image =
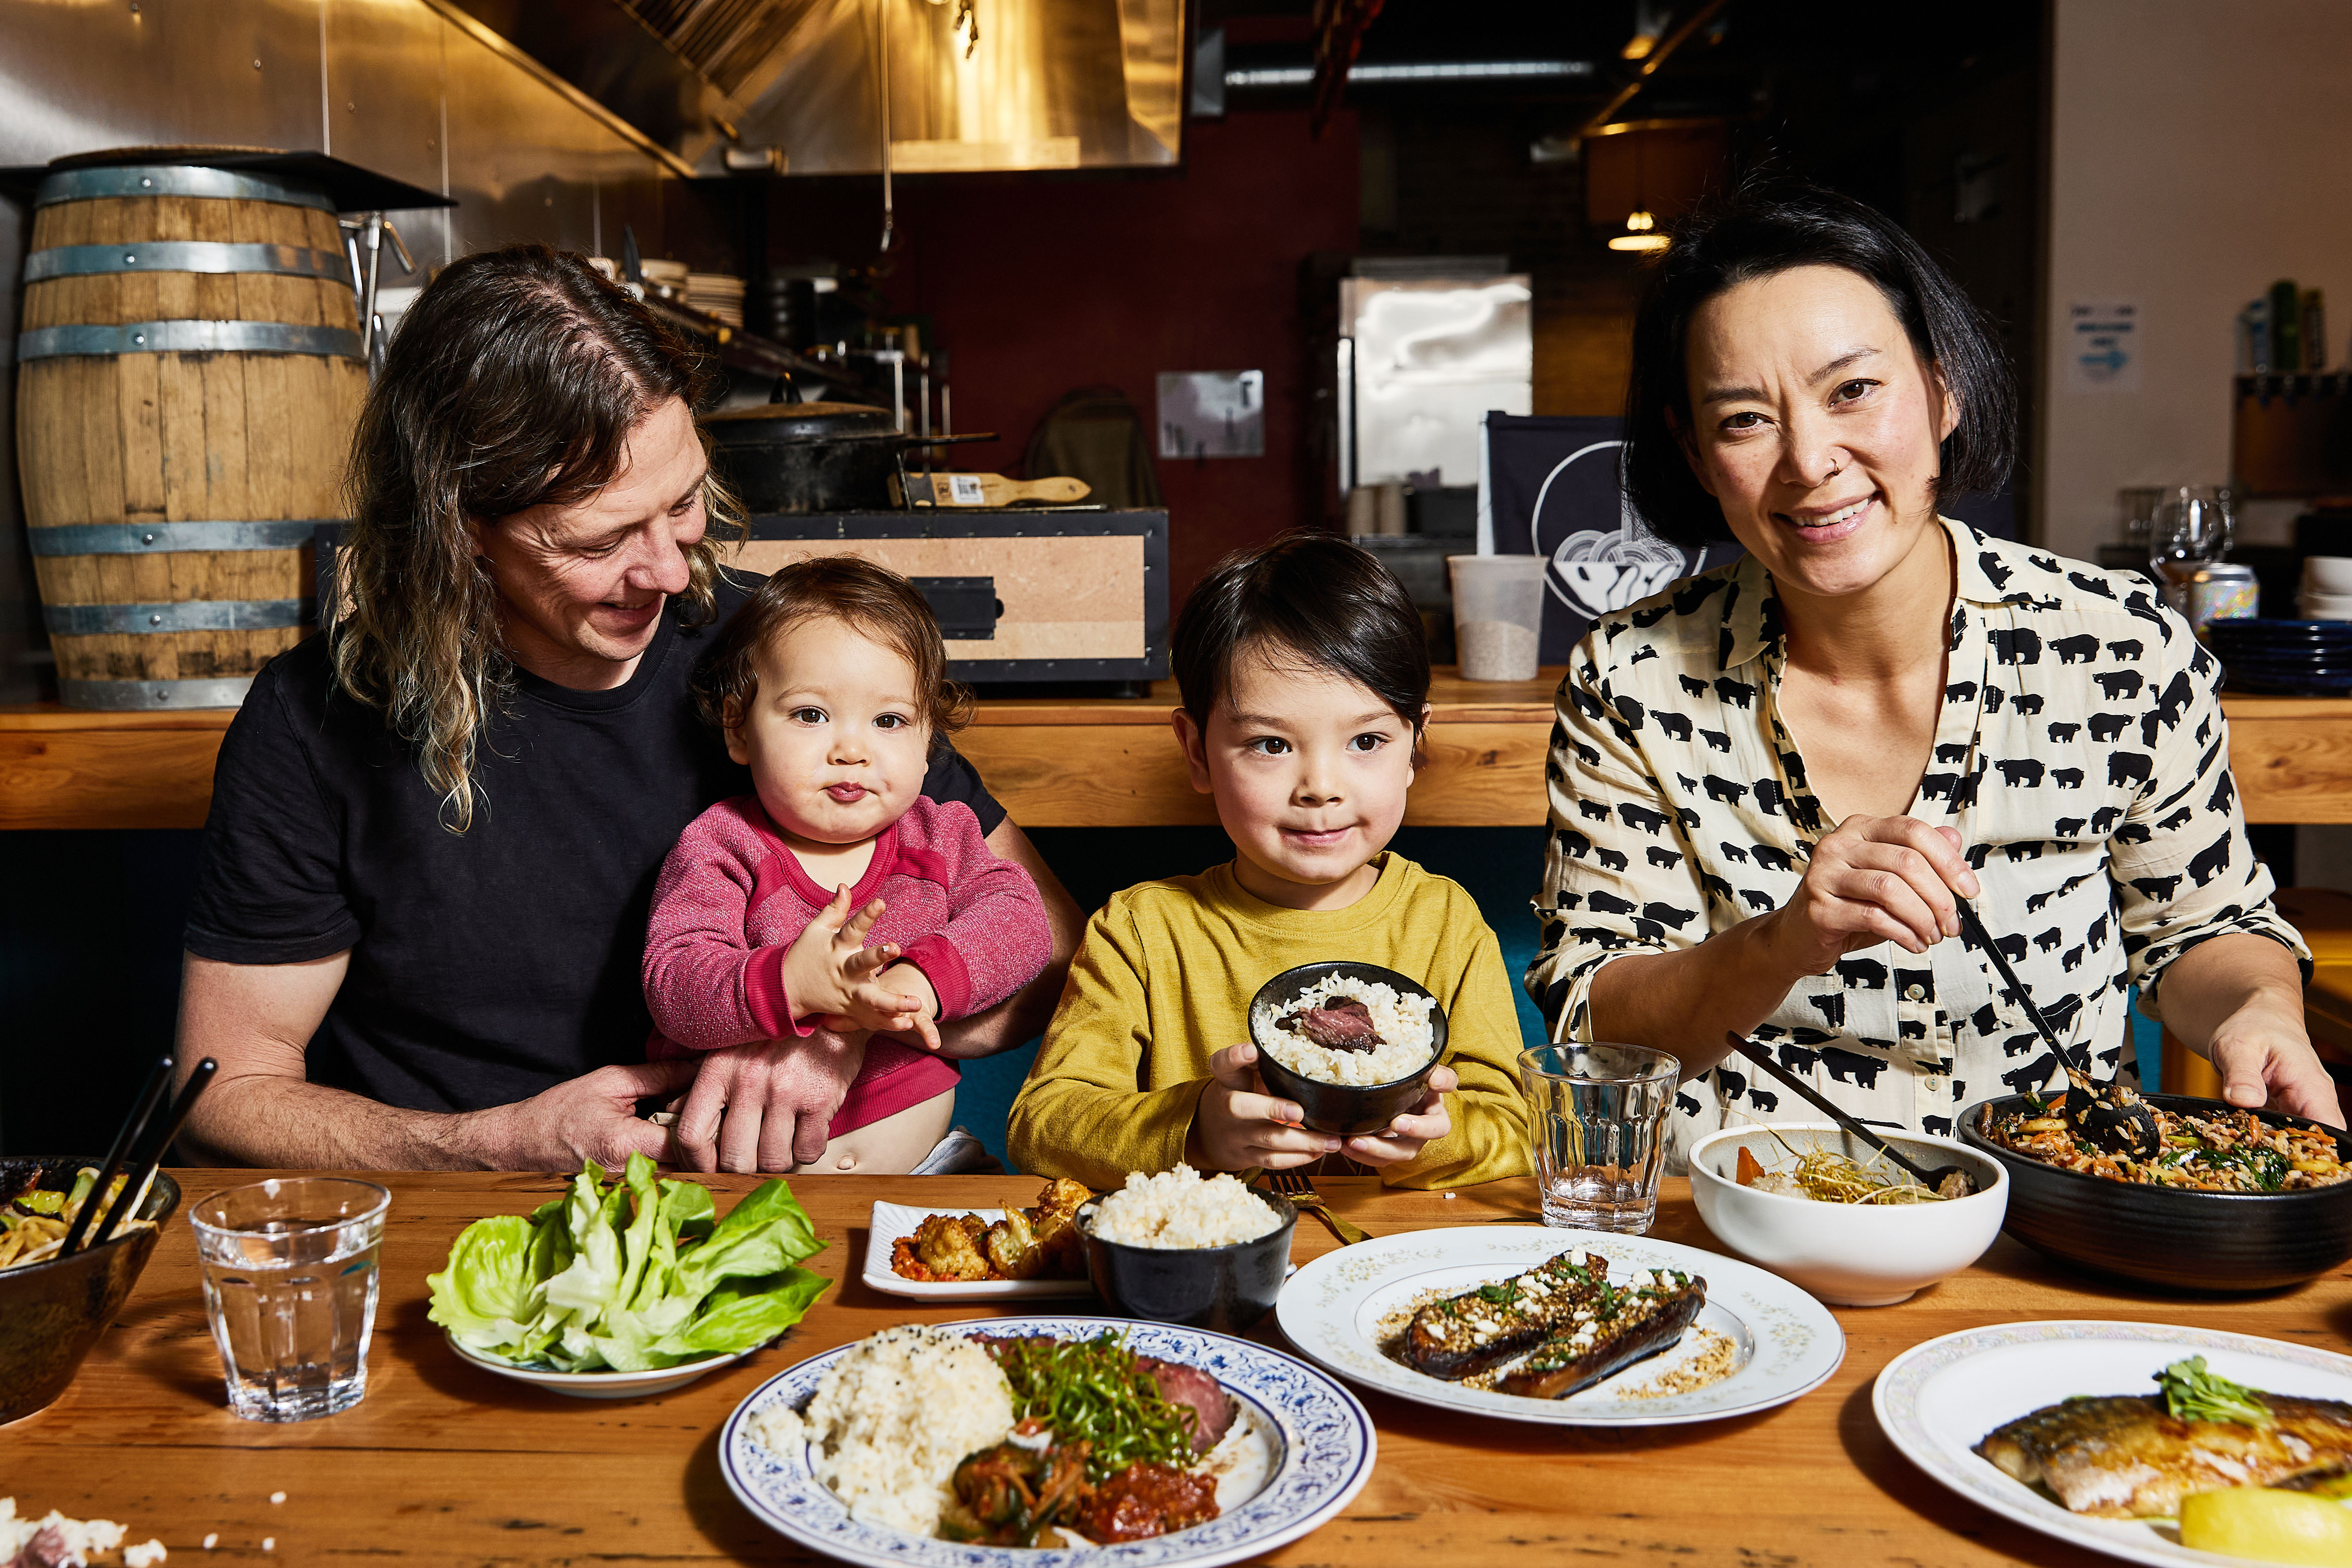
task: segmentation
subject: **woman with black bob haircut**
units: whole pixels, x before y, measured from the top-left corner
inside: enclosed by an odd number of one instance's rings
[[[2219,1069],[2229,1102],[2344,1121],[2301,1022],[2302,941],[2271,905],[2272,877],[2247,848],[2217,695],[2220,668],[2144,581],[1999,540],[1937,514],[1945,497],[2000,487],[2013,461],[2015,403],[2007,363],[1981,313],[1899,226],[1860,203],[1809,186],[1757,183],[1689,219],[1663,256],[1636,322],[1622,464],[1626,494],[1655,532],[1683,544],[1736,538],[1747,556],[1601,621],[1571,656],[1552,739],[1542,952],[1526,977],[1559,1038],[1639,1042],[1674,1052],[1685,1071],[1672,1134],[1676,1152],[1727,1120],[1808,1113],[1738,1061],[1718,1070],[1733,1037],[1756,1040],[1857,1117],[1945,1135],[1971,1102],[2064,1082],[2018,999],[1961,932],[1957,901],[1968,899],[2079,1068],[2131,1076],[2126,995]]]

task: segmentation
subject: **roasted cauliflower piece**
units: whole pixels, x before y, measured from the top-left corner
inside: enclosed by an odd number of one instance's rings
[[[920,1223],[916,1232],[914,1251],[919,1261],[938,1279],[978,1281],[989,1279],[989,1266],[977,1243],[985,1228],[971,1215],[930,1215]]]

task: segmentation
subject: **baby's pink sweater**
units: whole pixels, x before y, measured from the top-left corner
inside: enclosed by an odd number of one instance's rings
[[[666,861],[656,888],[643,968],[644,991],[657,1030],[648,1050],[654,1059],[814,1033],[785,992],[782,964],[786,950],[834,896],[807,874],[753,796],[711,806],[690,824]],[[1051,959],[1051,933],[1041,897],[1025,870],[990,852],[970,806],[921,797],[875,841],[872,862],[851,894],[853,910],[880,897],[887,906],[867,936],[868,946],[896,942],[938,993],[942,1021],[983,1011],[1034,980]],[[958,1077],[953,1064],[891,1039],[877,1038],[830,1131],[835,1136],[950,1089]]]

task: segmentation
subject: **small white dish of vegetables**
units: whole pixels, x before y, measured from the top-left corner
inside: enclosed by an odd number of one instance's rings
[[[633,1155],[621,1179],[606,1188],[603,1168],[590,1161],[563,1194],[530,1214],[492,1217],[474,1222],[457,1239],[443,1271],[428,1277],[431,1318],[462,1358],[490,1372],[566,1396],[596,1398],[645,1397],[675,1390],[769,1343],[798,1322],[830,1281],[798,1265],[824,1247],[782,1179],[766,1181],[719,1220],[709,1193],[698,1184],[661,1177],[651,1161]]]

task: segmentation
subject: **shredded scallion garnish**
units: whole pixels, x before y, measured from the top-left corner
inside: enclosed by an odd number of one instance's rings
[[[1059,1446],[1087,1441],[1087,1479],[1097,1485],[1136,1462],[1160,1462],[1181,1468],[1192,1462],[1197,1414],[1190,1405],[1171,1404],[1119,1335],[1107,1333],[1093,1339],[1070,1341],[1012,1339],[991,1342],[990,1348],[1011,1386],[1015,1420],[1035,1417],[1050,1429]]]

